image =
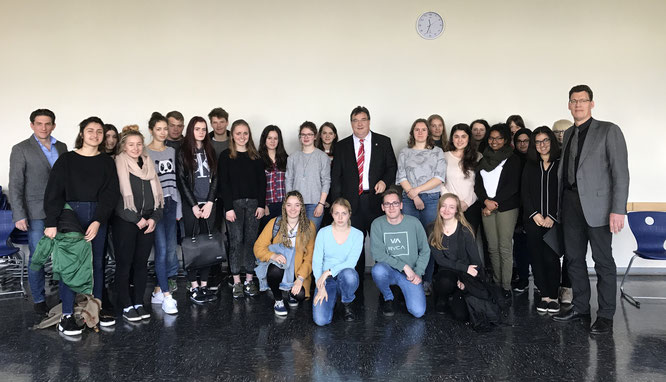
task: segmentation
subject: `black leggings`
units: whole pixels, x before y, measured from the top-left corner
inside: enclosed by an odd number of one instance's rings
[[[283,300],[282,291],[279,287],[284,275],[284,270],[280,268],[273,264],[270,264],[267,271],[267,282],[269,286],[273,293],[275,301]],[[291,297],[295,298],[299,302],[305,300],[305,289],[303,286],[300,291],[297,295],[293,295],[289,292]]]
[[[147,234],[144,233],[147,228],[139,229],[135,223],[128,222],[116,216],[112,225],[116,264],[115,279],[115,289],[117,296],[117,304],[120,308],[124,308],[134,305],[142,305],[147,281],[147,261],[154,243],[154,232]],[[130,271],[132,271],[134,290],[133,296],[130,296],[129,283],[130,285]]]
[[[458,278],[456,272],[446,269],[441,268],[433,277],[433,287],[435,294],[435,300],[437,304],[448,304],[455,319],[461,321],[467,321],[468,315],[467,307],[463,296],[463,292],[459,290],[457,286]]]
[[[558,255],[543,241],[543,236],[548,232],[548,228],[537,226],[535,222],[530,219],[525,226],[529,246],[532,253],[532,257],[534,280],[535,284],[539,289],[542,297],[548,297],[555,300],[558,298],[558,291],[560,283],[560,260]]]

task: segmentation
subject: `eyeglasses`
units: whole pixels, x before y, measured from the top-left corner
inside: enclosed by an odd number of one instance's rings
[[[542,140],[535,140],[535,145],[537,146],[546,145],[550,143],[550,139],[549,138],[545,138]]]
[[[557,130],[552,132],[556,135],[563,135],[565,131],[563,130]]]
[[[311,133],[304,134],[303,133],[299,134],[300,137],[307,138],[311,138],[315,136],[315,134]]]
[[[529,139],[521,140],[520,139],[516,141],[518,142],[516,143],[521,144],[525,144],[529,143]]]
[[[591,99],[581,99],[577,100],[575,99],[571,99],[570,101],[569,99],[569,104],[575,105],[580,104],[584,104],[591,101],[589,100]]]
[[[502,137],[489,137],[488,140],[491,141],[502,141],[505,139]]]
[[[383,208],[388,208],[392,207],[395,208],[399,207],[400,203],[401,202],[395,201],[393,202],[385,202],[381,204],[385,207]]]
[[[352,119],[351,122],[354,123],[364,122],[368,122],[370,120],[367,118],[363,118],[359,119]]]

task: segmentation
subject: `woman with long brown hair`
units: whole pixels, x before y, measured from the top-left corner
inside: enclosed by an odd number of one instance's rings
[[[254,296],[260,292],[254,281],[252,272],[255,266],[255,259],[252,249],[257,236],[259,221],[263,217],[266,199],[266,176],[264,170],[264,163],[255,147],[249,125],[246,121],[240,119],[233,122],[231,129],[231,139],[228,149],[222,152],[219,159],[219,186],[224,204],[230,239],[229,264],[233,279],[232,296],[239,299],[245,295]],[[241,283],[240,272],[245,271],[245,282]]]
[[[199,116],[194,116],[188,123],[185,136],[176,156],[176,176],[178,188],[182,199],[182,212],[184,224],[183,237],[190,237],[197,232],[205,232],[215,226],[215,202],[217,194],[217,177],[216,156],[209,137],[207,124],[205,119]],[[204,268],[187,270],[187,274],[190,285],[189,296],[191,301],[199,304],[214,300],[216,296],[207,288],[208,277],[210,268]],[[199,276],[199,281],[197,281],[197,272]]]

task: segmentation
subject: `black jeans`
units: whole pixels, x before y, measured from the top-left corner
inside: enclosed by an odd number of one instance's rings
[[[134,305],[142,305],[146,287],[147,275],[147,261],[154,243],[154,232],[145,234],[146,228],[140,230],[135,223],[128,222],[116,216],[113,223],[112,230],[116,264],[115,281],[115,289],[117,296],[117,307],[124,308]],[[133,275],[134,294],[130,297],[130,270]]]
[[[468,312],[466,304],[464,300],[463,293],[457,286],[458,278],[457,273],[447,269],[442,268],[433,276],[433,288],[435,295],[436,304],[448,304],[455,319],[461,321],[467,321],[468,317]]]
[[[560,278],[560,265],[559,256],[544,242],[543,237],[548,231],[548,228],[538,226],[531,218],[525,225],[525,229],[527,233],[527,242],[531,253],[534,282],[543,297],[548,297],[552,299],[557,299],[559,290]]]
[[[270,264],[267,271],[267,282],[274,296],[275,301],[283,300],[282,290],[278,288],[283,278],[285,270],[280,268],[273,264]],[[305,300],[305,289],[303,286],[300,291],[297,295],[294,295],[289,292],[290,296],[294,298],[299,302]]]
[[[581,202],[577,191],[565,190],[563,195],[562,210],[562,223],[565,246],[565,258],[568,262],[567,266],[573,289],[573,302],[574,310],[585,315],[590,312],[590,283],[587,268],[586,257],[588,240],[591,246],[595,269],[597,276],[598,311],[597,316],[612,319],[616,309],[617,278],[616,267],[611,248],[612,235],[608,225],[597,227],[590,227],[587,223],[582,208]]]
[[[233,201],[233,210],[236,214],[236,218],[234,222],[227,222],[228,233],[230,237],[230,241],[229,262],[232,275],[238,275],[243,271],[247,273],[252,273],[256,264],[256,259],[253,251],[253,247],[258,235],[259,220],[255,216],[256,209],[258,208],[258,203],[256,199],[239,199]]]

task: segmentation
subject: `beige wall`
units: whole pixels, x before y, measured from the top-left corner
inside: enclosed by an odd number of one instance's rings
[[[415,118],[440,112],[449,125],[482,117],[496,123],[515,113],[521,114],[531,128],[570,116],[566,108],[567,92],[572,85],[585,82],[595,90],[595,118],[615,121],[624,131],[629,150],[631,178],[630,201],[664,201],[666,158],[651,146],[665,141],[666,67],[666,2],[660,0],[616,1],[472,1],[280,1],[225,2],[217,0],[185,1],[121,1],[107,2],[73,1],[4,1],[0,7],[0,125],[3,130],[0,157],[8,161],[11,145],[29,135],[28,114],[37,107],[48,107],[57,113],[56,137],[73,145],[77,123],[92,114],[118,126],[137,122],[145,131],[150,112],[178,109],[187,116],[204,115],[214,106],[223,106],[235,118],[249,120],[257,140],[263,126],[273,122],[286,130],[288,151],[296,150],[296,126],[304,120],[335,122],[343,137],[349,134],[348,114],[357,103],[368,106],[372,114],[372,129],[391,136],[397,151],[405,145],[408,127]],[[441,12],[448,27],[444,35],[435,41],[422,40],[415,32],[415,21],[420,13],[430,10]],[[617,265],[624,266],[635,243],[628,229],[615,238]],[[0,166],[0,184],[6,187],[8,166]]]

